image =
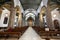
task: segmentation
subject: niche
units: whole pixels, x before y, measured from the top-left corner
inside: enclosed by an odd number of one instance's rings
[[[55,29],[59,29],[59,24],[58,20],[54,20],[54,25]]]
[[[2,23],[7,24],[8,20],[7,16],[6,18],[5,16],[4,21],[4,22]]]

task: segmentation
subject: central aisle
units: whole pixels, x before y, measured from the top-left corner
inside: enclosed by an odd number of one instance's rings
[[[28,28],[25,32],[19,39],[20,40],[45,40],[41,38],[35,31],[32,27],[28,27]]]

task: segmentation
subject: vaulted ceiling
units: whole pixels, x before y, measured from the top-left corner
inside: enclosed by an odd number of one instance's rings
[[[4,3],[8,3],[12,0],[0,0],[0,5],[3,5]]]
[[[33,9],[37,9],[39,6],[42,0],[20,0],[24,9],[33,8]]]
[[[41,0],[19,0],[23,3],[21,4],[25,3],[29,3],[30,5],[33,4],[37,4],[41,2]],[[3,4],[7,2],[10,2],[12,0],[0,0],[0,4]],[[60,0],[48,0],[55,3],[60,4]]]
[[[21,3],[24,9],[33,8],[33,9],[37,9],[39,6],[42,0],[20,0],[21,1]],[[49,4],[51,8],[53,8],[52,11],[54,8],[56,8],[57,5],[60,5],[60,0],[50,0],[50,4]],[[11,3],[11,0],[0,0],[0,6],[5,4],[5,3],[10,4]],[[53,8],[54,7],[54,8]]]

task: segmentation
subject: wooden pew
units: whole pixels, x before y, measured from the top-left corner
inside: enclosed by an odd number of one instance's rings
[[[50,30],[49,28],[49,31],[45,31],[45,28],[37,27],[33,26],[33,29],[41,36],[57,36],[57,34],[60,34],[60,31]]]
[[[13,38],[11,37],[18,38],[22,35],[21,34],[20,32],[0,32],[0,38],[11,38],[9,37]]]
[[[1,37],[2,36],[5,36],[10,35],[11,36],[16,35],[21,36],[25,31],[28,27],[17,27],[13,29],[11,29],[11,28],[2,32],[0,32]]]

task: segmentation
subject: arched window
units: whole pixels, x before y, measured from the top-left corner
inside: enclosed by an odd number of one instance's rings
[[[55,29],[59,29],[59,24],[58,20],[54,20],[54,25]]]
[[[7,24],[8,20],[7,16],[6,18],[5,16],[4,21],[4,22],[2,23]]]

